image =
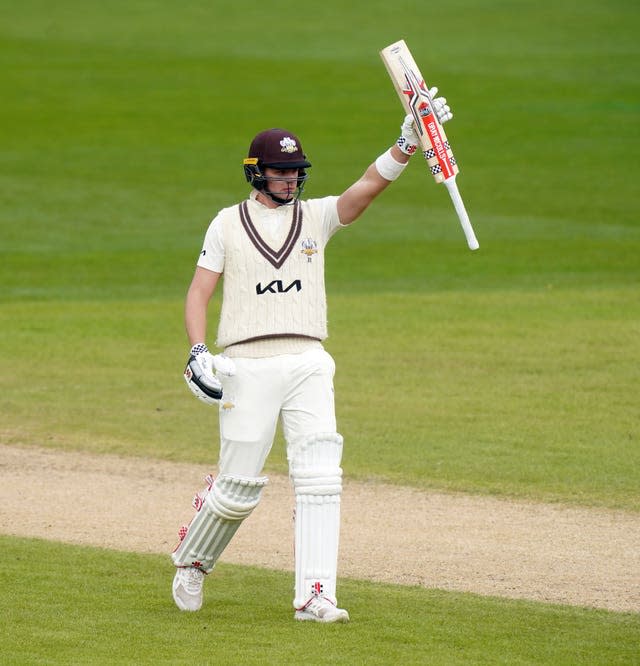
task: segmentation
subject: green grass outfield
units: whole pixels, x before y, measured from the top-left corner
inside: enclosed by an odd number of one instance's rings
[[[421,665],[530,664],[554,666],[584,664],[625,665],[637,663],[637,647],[640,636],[640,616],[508,600],[346,580],[341,583],[341,596],[356,620],[347,625],[320,626],[293,622],[293,608],[273,600],[286,598],[292,586],[292,575],[220,564],[206,588],[207,603],[199,613],[179,613],[166,591],[172,568],[166,558],[121,553],[0,537],[5,564],[0,575],[4,602],[0,627],[3,637],[3,664],[204,664],[289,665],[308,663],[323,665]]]
[[[207,224],[216,211],[247,194],[240,164],[252,136],[265,127],[282,125],[299,134],[312,164],[307,197],[340,193],[397,137],[403,113],[377,51],[404,37],[427,78],[450,100],[455,118],[446,128],[462,171],[458,181],[482,248],[469,252],[445,189],[434,184],[419,157],[354,226],[332,239],[327,256],[330,337],[326,345],[337,361],[336,391],[339,427],[346,440],[344,467],[349,478],[378,479],[418,487],[640,510],[639,390],[640,345],[639,66],[640,10],[635,2],[472,2],[327,2],[311,5],[275,0],[268,5],[222,2],[25,0],[3,5],[0,28],[0,442],[208,463],[216,459],[216,418],[187,392],[180,376],[187,352],[181,306]],[[258,630],[271,651],[281,644],[280,663],[313,648],[354,650],[355,635],[366,655],[377,637],[401,634],[413,646],[427,635],[435,663],[510,663],[629,663],[623,647],[638,635],[636,622],[623,616],[355,583],[348,589],[356,611],[360,594],[380,605],[371,618],[327,634],[290,625],[279,605],[244,594],[262,579],[270,586],[290,585],[286,577],[238,568],[222,568],[219,593],[229,597],[224,619],[183,618],[167,605],[162,559],[139,558],[134,568],[148,576],[112,577],[122,556],[30,543],[26,553],[41,563],[48,548],[55,550],[55,578],[12,588],[22,601],[12,612],[37,613],[38,622],[15,633],[15,654],[29,644],[34,662],[70,662],[69,653],[55,651],[58,621],[87,662],[94,646],[77,633],[73,610],[94,575],[126,590],[136,601],[125,611],[150,656],[157,636],[174,651],[187,626],[202,656],[218,638]],[[122,632],[122,608],[101,606],[98,625]],[[280,440],[266,472],[285,470]],[[59,606],[42,604],[47,587],[66,598]],[[21,551],[23,542],[3,538],[4,553]],[[109,643],[103,638],[94,658],[107,660]],[[555,621],[572,628],[554,633]]]

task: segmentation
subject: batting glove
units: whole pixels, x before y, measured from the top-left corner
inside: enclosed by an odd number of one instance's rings
[[[442,124],[452,119],[453,115],[450,108],[446,103],[446,98],[442,97],[436,97],[439,89],[435,86],[429,90],[429,94],[432,100],[433,109],[439,122]]]
[[[210,405],[217,403],[222,397],[223,392],[221,383],[215,375],[216,371],[229,376],[235,375],[235,365],[233,361],[224,355],[211,355],[206,345],[201,343],[193,346],[190,351],[190,356],[184,371],[184,378],[190,390],[202,401]]]
[[[415,130],[413,115],[409,114],[404,118],[404,122],[401,126],[401,135],[396,142],[402,152],[410,156],[416,152],[418,146],[419,140],[418,136]]]
[[[408,114],[404,119],[401,129],[401,136],[397,139],[397,144],[401,151],[410,156],[414,154],[418,148],[419,140],[414,123],[414,119],[412,114]],[[453,114],[444,97],[436,97],[438,92],[438,88],[434,86],[428,91],[432,101],[433,111],[441,125],[453,118]]]

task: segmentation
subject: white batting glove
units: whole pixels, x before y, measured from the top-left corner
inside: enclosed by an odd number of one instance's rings
[[[396,143],[402,152],[410,156],[414,154],[418,147],[419,139],[414,126],[413,114],[409,114],[405,116],[402,126],[401,124],[401,134]]]
[[[418,148],[419,140],[414,123],[414,119],[412,113],[405,116],[401,129],[401,136],[397,139],[397,144],[401,151],[410,156],[414,154]],[[441,125],[453,118],[453,115],[445,97],[436,97],[439,89],[435,86],[428,91],[432,101],[433,111]]]
[[[205,344],[201,343],[193,346],[190,351],[190,356],[184,371],[184,378],[190,390],[202,401],[210,405],[217,403],[222,397],[223,392],[221,383],[214,373],[217,371],[228,376],[235,374],[235,363],[223,354],[212,356]]]
[[[442,97],[436,97],[439,89],[435,86],[428,91],[432,101],[433,109],[439,122],[442,124],[454,118],[450,108],[446,103],[446,98]]]
[[[228,357],[223,354],[217,354],[212,357],[213,366],[216,372],[222,374],[226,376],[234,376],[236,372],[236,368],[235,363],[232,359]]]

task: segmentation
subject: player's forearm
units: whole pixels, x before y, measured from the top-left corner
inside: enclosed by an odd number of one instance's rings
[[[196,292],[194,294],[190,289],[185,306],[185,326],[188,339],[191,346],[196,344],[205,342],[207,329],[207,303],[203,301],[202,296]]]
[[[185,327],[190,346],[205,342],[206,338],[207,326],[206,307],[203,312],[202,307],[196,307],[192,301],[187,300],[185,311]]]
[[[198,268],[187,293],[185,304],[185,326],[187,335],[191,345],[205,342],[207,330],[207,311],[208,305],[218,280],[219,274]]]
[[[205,342],[207,333],[207,308],[210,296],[195,284],[192,284],[187,293],[184,310],[184,318],[185,326],[190,345],[194,345],[200,342]]]
[[[368,167],[363,176],[345,191],[338,200],[338,212],[341,223],[345,225],[349,224],[359,217],[370,204],[395,178],[389,171],[381,170],[379,159]],[[404,153],[394,144],[386,153],[386,159],[391,161],[392,171],[397,163],[397,169],[402,170],[409,160],[409,156]]]

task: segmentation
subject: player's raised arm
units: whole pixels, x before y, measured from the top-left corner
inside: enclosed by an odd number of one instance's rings
[[[407,115],[401,127],[401,134],[395,144],[376,159],[367,169],[360,179],[351,185],[339,198],[337,204],[338,213],[341,224],[348,225],[357,219],[375,198],[379,194],[393,181],[397,179],[406,167],[412,154],[418,149],[419,137],[415,130],[413,115]],[[434,109],[441,123],[448,121],[452,116],[444,98],[437,98],[433,103]]]
[[[339,198],[337,204],[338,213],[341,224],[347,225],[356,220],[379,193],[383,191],[387,186],[401,174],[409,160],[410,155],[402,152],[398,146],[394,145],[369,166],[361,178],[351,185]]]

